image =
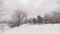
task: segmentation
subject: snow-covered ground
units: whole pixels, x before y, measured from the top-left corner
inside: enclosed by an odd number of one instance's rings
[[[0,33],[3,31],[7,30],[8,28],[9,30],[9,26],[6,24],[0,24]]]
[[[60,34],[60,24],[54,24],[52,27],[52,24],[46,24],[38,25],[34,25],[24,24],[19,27],[12,28],[7,30],[0,34]]]

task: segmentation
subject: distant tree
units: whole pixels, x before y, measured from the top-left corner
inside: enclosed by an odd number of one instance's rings
[[[36,20],[37,19],[33,18],[33,24],[36,24]]]
[[[42,23],[42,18],[39,14],[37,17],[37,23],[40,23],[38,24]]]
[[[60,9],[57,9],[53,10],[50,14],[43,16],[46,17],[44,18],[48,20],[48,22],[53,23],[51,24],[58,23],[60,22]],[[46,21],[46,20],[45,20],[45,21]]]
[[[28,21],[31,25],[31,20],[29,20]]]
[[[16,27],[16,23],[12,22],[14,21],[9,20],[8,22],[8,26],[11,28]]]
[[[13,14],[11,20],[16,24],[14,25],[18,26],[22,24],[23,24],[24,18],[25,20],[27,18],[27,14],[24,12],[20,10],[16,10],[14,16]]]
[[[45,24],[50,23],[50,15],[49,14],[45,14],[44,17],[44,22],[47,23]]]
[[[54,14],[52,16],[52,21],[53,19],[54,23],[59,23],[60,19],[60,11],[55,11],[50,14]]]
[[[26,19],[25,18],[24,23],[28,23],[28,19]]]
[[[32,24],[33,20],[32,18],[29,18],[28,23]]]

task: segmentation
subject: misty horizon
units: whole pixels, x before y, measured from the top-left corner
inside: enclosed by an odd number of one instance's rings
[[[28,14],[28,18],[34,18],[32,17],[36,18],[38,16],[36,15],[41,15],[43,17],[44,14],[47,13],[51,12],[53,10],[58,9],[56,8],[60,7],[59,5],[60,5],[58,2],[57,4],[58,0],[2,0],[4,1],[4,5],[6,6],[4,6],[6,10],[5,9],[5,13],[8,13],[2,18],[5,19],[10,19],[10,18],[16,9],[19,9],[27,13]]]

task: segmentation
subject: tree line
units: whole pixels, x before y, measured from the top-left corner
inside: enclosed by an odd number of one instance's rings
[[[21,25],[25,23],[34,24],[46,24],[50,23],[53,24],[60,23],[60,6],[59,8],[51,11],[51,13],[47,13],[42,17],[39,15],[37,15],[37,18],[29,18],[28,20],[28,14],[25,12],[19,9],[14,11],[15,12],[11,17],[11,19],[7,21],[5,19],[3,22],[7,23],[9,27],[15,27]],[[3,16],[6,15],[5,10],[6,9],[1,9],[1,8],[6,7],[2,4],[5,4],[1,1],[3,0],[0,0],[0,15],[0,20],[3,19]],[[0,22],[1,22],[2,21],[0,21]]]
[[[2,1],[4,0],[0,0],[0,24],[2,24],[2,33],[3,31],[4,26],[3,28],[5,22],[6,25],[7,23],[9,27],[14,28],[12,27],[17,27],[21,25],[26,23],[31,24],[40,24],[38,25],[43,24],[49,24],[49,23],[53,24],[60,23],[60,7],[54,10],[53,9],[50,13],[46,13],[42,18],[40,15],[37,15],[37,18],[29,18],[28,20],[28,14],[25,12],[19,9],[15,10],[14,12],[15,12],[11,17],[11,19],[7,21],[8,20],[3,20],[3,16],[7,14],[6,11],[6,7],[5,9],[6,5],[3,3],[6,3]],[[59,1],[58,2],[59,4]]]
[[[21,25],[25,23],[34,24],[49,24],[49,23],[53,24],[60,23],[60,11],[59,13],[60,10],[56,10],[51,12],[52,13],[47,13],[43,16],[45,17],[40,17],[42,16],[38,15],[37,18],[29,18],[28,20],[28,16],[27,13],[20,10],[15,10],[15,15],[14,13],[9,21],[7,21],[9,26],[11,27],[15,27]]]

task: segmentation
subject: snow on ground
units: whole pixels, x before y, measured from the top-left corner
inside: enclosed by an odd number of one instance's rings
[[[54,24],[52,27],[52,24],[46,24],[38,25],[34,25],[24,24],[19,27],[12,28],[7,30],[8,31],[4,31],[3,33],[0,34],[60,34],[60,24]]]
[[[0,24],[0,34],[3,30],[4,31],[10,28],[7,24],[3,23],[5,24]]]

